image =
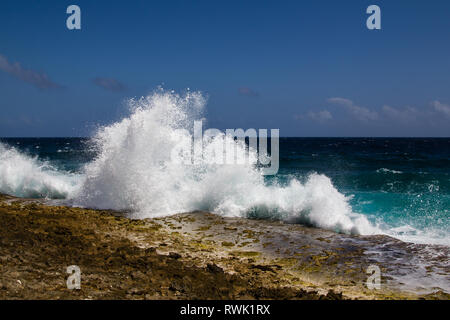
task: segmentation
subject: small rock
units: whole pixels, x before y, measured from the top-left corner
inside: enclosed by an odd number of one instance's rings
[[[207,270],[212,273],[223,273],[223,269],[220,267],[214,264],[207,264]]]
[[[145,248],[145,253],[148,253],[146,254],[151,253],[152,253],[156,252],[156,248],[154,247],[150,247],[146,249]]]
[[[170,252],[169,255],[170,258],[177,259],[181,258],[181,255],[178,253],[174,252]]]

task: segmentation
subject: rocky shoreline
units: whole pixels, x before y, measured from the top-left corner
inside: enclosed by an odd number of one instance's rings
[[[420,248],[383,236],[366,237],[342,235],[323,230],[278,222],[222,217],[204,212],[185,213],[162,218],[135,220],[124,217],[121,213],[53,205],[40,201],[0,195],[0,299],[418,299],[450,299],[445,287],[435,287],[427,292],[409,288],[398,275],[417,268],[415,259]],[[442,248],[443,254],[427,259],[432,269],[424,269],[431,279],[449,279],[448,249]],[[372,264],[379,265],[382,273],[381,290],[370,290],[366,287],[367,267]],[[66,284],[66,267],[77,264],[81,270],[81,290],[68,290]]]

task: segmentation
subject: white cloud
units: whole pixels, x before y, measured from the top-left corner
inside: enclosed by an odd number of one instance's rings
[[[343,98],[335,97],[333,98],[329,98],[327,101],[334,104],[340,105],[346,108],[348,112],[352,114],[353,116],[359,120],[364,121],[373,121],[378,119],[379,117],[378,113],[376,111],[372,111],[369,109],[365,107],[361,107],[354,104],[353,101]]]
[[[416,108],[412,107],[408,107],[410,106],[400,109],[401,108],[396,108],[385,105],[382,109],[384,115],[388,118],[402,122],[404,122],[408,123],[414,121],[416,121],[421,115],[419,111]]]
[[[298,119],[309,119],[318,122],[324,122],[332,119],[333,117],[331,113],[327,110],[324,110],[316,112],[310,111],[305,114],[301,115],[296,115],[295,118]]]
[[[450,106],[442,103],[436,100],[437,101],[433,101],[431,104],[434,110],[445,115],[445,116],[450,117]]]
[[[331,113],[327,110],[321,110],[323,111],[315,112],[309,112],[308,115],[312,120],[318,121],[320,122],[330,120],[333,118]]]

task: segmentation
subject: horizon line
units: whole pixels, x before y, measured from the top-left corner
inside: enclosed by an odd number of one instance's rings
[[[280,136],[279,139],[294,138],[322,139],[338,138],[339,139],[347,139],[351,138],[358,139],[383,139],[387,138],[392,139],[449,139],[450,136]],[[90,139],[95,137],[93,136],[22,136],[24,137],[16,136],[1,136],[0,139]]]

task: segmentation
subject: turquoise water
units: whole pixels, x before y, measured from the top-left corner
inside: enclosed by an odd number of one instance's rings
[[[280,175],[288,176],[292,174],[303,177],[308,171],[317,171],[330,177],[338,190],[351,197],[350,203],[353,211],[365,214],[374,223],[378,225],[384,230],[390,229],[393,234],[404,235],[412,239],[428,236],[439,239],[448,239],[449,233],[450,187],[450,139],[410,138],[361,138],[315,139],[290,138],[282,140],[280,149],[282,160]]]

